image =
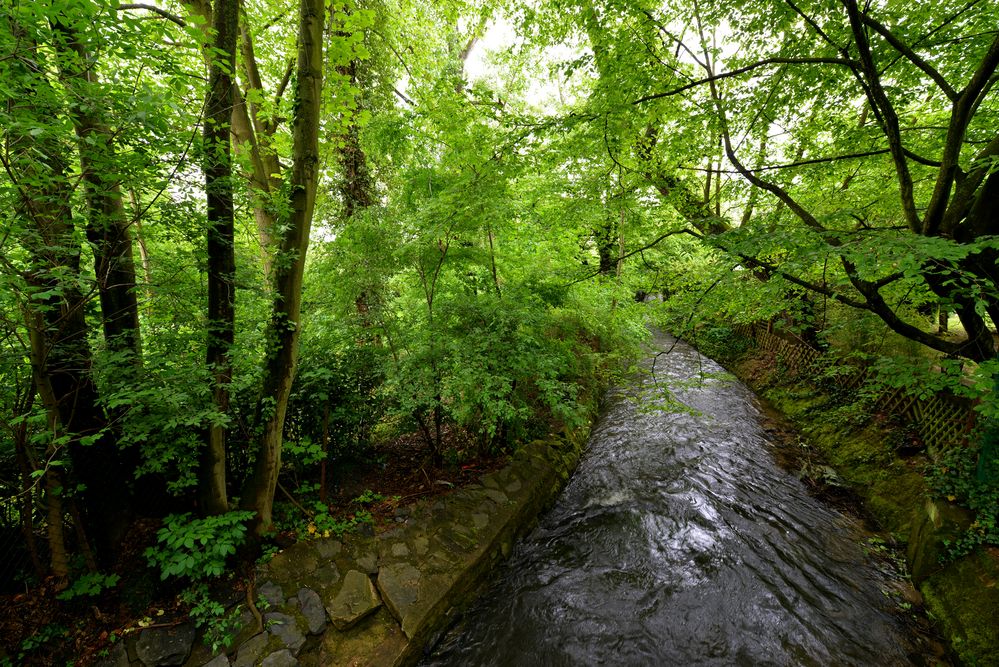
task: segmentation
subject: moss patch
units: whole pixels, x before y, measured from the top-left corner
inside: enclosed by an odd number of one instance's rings
[[[953,563],[927,579],[921,587],[927,607],[940,624],[945,634],[950,640],[952,648],[962,662],[969,665],[999,665],[999,622],[996,617],[999,610],[999,550],[980,549],[974,553]]]
[[[879,527],[900,539],[906,539],[913,509],[921,504],[926,495],[925,481],[919,470],[921,462],[901,460],[894,452],[888,433],[875,426],[844,432],[825,418],[831,403],[829,398],[813,388],[800,386],[761,388],[761,395],[781,413],[790,419],[805,437],[807,445],[819,452],[821,458],[834,468],[848,487],[860,495],[870,516]]]
[[[795,425],[809,448],[836,471],[840,478],[861,501],[870,518],[883,530],[899,540],[915,539],[917,548],[909,550],[910,561],[917,555],[918,579],[927,612],[938,624],[961,664],[980,666],[999,664],[999,548],[979,549],[969,556],[948,564],[938,564],[938,545],[959,523],[949,514],[961,514],[959,507],[944,507],[945,520],[927,523],[924,511],[929,494],[923,471],[926,461],[923,457],[901,458],[894,448],[895,440],[888,430],[872,424],[852,429],[833,416],[838,406],[832,398],[804,380],[778,382],[771,354],[761,350],[753,350],[731,366],[738,376]]]

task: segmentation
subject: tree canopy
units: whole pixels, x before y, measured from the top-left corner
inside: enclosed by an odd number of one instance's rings
[[[155,0],[6,0],[0,25],[0,158],[0,493],[27,535],[43,524],[48,532],[37,571],[70,577],[72,552],[85,554],[95,568],[111,563],[135,516],[183,515],[229,535],[246,520],[258,536],[273,530],[280,482],[322,474],[317,502],[325,502],[327,468],[382,437],[415,432],[434,466],[454,459],[462,441],[482,452],[503,452],[553,426],[583,420],[584,398],[634,353],[650,314],[679,333],[703,320],[768,321],[834,354],[877,354],[913,368],[942,367],[953,388],[980,399],[981,412],[993,416],[999,308],[999,5],[985,0],[941,0],[937,3],[770,0],[658,3],[641,0],[343,0]]]

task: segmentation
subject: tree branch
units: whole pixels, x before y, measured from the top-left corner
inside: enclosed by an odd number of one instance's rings
[[[987,146],[975,156],[974,165],[976,161],[980,165],[971,170],[959,183],[944,215],[941,228],[947,230],[949,234],[956,230],[959,222],[967,213],[972,204],[975,193],[982,184],[989,173],[989,158],[994,158],[999,155],[999,134],[997,134]]]
[[[176,24],[181,27],[187,27],[186,21],[182,18],[163,9],[152,5],[141,3],[130,3],[128,4],[121,4],[116,7],[117,11],[136,10],[144,10],[152,12]]]
[[[701,67],[706,67],[705,63],[702,63],[695,52],[690,49],[682,40],[674,35],[661,24],[661,22],[657,21],[650,11],[641,8],[640,10],[658,30],[661,34],[670,38],[677,47],[677,55],[681,48],[690,55],[693,60]],[[665,40],[661,39],[665,45]]]
[[[888,154],[890,149],[880,149],[871,151],[797,161],[785,164],[761,166],[748,170],[754,172],[771,171],[787,169],[816,164],[821,164]],[[906,156],[918,163],[934,167],[940,167],[941,162],[930,160],[906,150]],[[705,167],[693,167],[680,165],[677,168],[689,171],[706,171]],[[732,174],[742,174],[736,169],[731,170],[721,170],[721,173]],[[719,173],[719,169],[714,169],[714,173]]]
[[[784,58],[779,57],[766,59],[720,74],[714,74],[704,78],[690,82],[681,87],[664,92],[650,95],[635,100],[631,104],[636,105],[653,100],[673,96],[697,86],[740,75],[759,68],[775,64],[837,64],[852,67],[860,66],[859,62],[843,58],[826,58],[822,57],[812,58]]]
[[[960,354],[963,344],[938,337],[902,320],[883,299],[878,290],[889,283],[901,278],[902,274],[892,274],[875,282],[865,281],[858,276],[854,265],[844,256],[840,256],[848,277],[854,287],[864,297],[863,301],[849,297],[826,286],[803,279],[783,271],[778,266],[738,252],[732,252],[711,238],[712,244],[725,252],[742,259],[749,268],[761,268],[783,278],[793,284],[815,293],[820,294],[853,308],[870,312],[883,321],[889,328],[905,337],[947,354]]]
[[[878,70],[874,62],[861,13],[855,0],[842,0],[847,10],[851,29],[860,57],[862,72],[866,80],[865,91],[872,108],[878,112],[876,116],[887,139],[899,182],[899,191],[903,212],[907,223],[912,231],[918,232],[921,226],[915,203],[913,183],[906,159],[899,128],[899,120],[896,112],[882,86]]]
[[[903,336],[933,349],[949,354],[955,355],[960,354],[963,344],[938,337],[923,330],[916,326],[902,320],[893,309],[889,306],[880,293],[878,283],[867,281],[860,278],[853,263],[841,254],[840,259],[848,278],[853,286],[864,297],[868,310],[879,317],[889,328]]]
[[[664,240],[673,236],[680,234],[687,234],[704,241],[705,237],[693,230],[686,228],[668,231],[649,243],[632,251],[621,255],[612,261],[612,264],[616,264],[621,261],[649,249],[654,247]],[[600,269],[563,285],[563,287],[568,287],[573,285],[591,279],[601,274]]]
[[[967,129],[978,103],[979,96],[990,84],[993,74],[999,66],[999,35],[997,35],[967,84],[954,102],[940,168],[931,198],[926,210],[920,231],[926,235],[949,234],[954,230],[943,227],[947,205],[951,190],[958,168],[960,155]],[[949,219],[948,222],[957,222]]]
[[[885,26],[864,12],[860,17],[864,23],[872,28],[879,34],[893,47],[914,65],[930,77],[941,89],[951,101],[957,100],[958,92],[954,90],[938,71],[916,53]]]
[[[710,84],[712,96],[717,106],[721,125],[724,148],[727,156],[730,161],[744,178],[754,185],[770,192],[791,209],[808,227],[820,232],[824,232],[825,228],[815,217],[797,202],[786,190],[775,184],[764,180],[749,169],[738,159],[732,146],[730,134],[722,100],[713,80]]]
[[[281,121],[276,112],[282,97],[290,81],[295,68],[296,62],[295,58],[291,58],[274,95],[274,104],[275,114],[270,119],[264,120],[263,124],[267,135],[273,135]]]

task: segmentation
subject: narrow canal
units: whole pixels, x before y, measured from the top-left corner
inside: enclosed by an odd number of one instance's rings
[[[583,665],[925,665],[916,643],[882,591],[885,578],[866,554],[858,523],[810,496],[798,478],[776,465],[754,394],[713,362],[666,335],[657,335],[643,374],[631,387],[611,391],[577,472],[554,507],[519,545],[460,627],[445,637],[424,665],[578,666]]]

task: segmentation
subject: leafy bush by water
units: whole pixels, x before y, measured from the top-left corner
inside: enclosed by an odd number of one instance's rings
[[[976,546],[986,544],[999,545],[999,422],[993,419],[980,428],[975,446],[955,448],[945,453],[941,460],[929,468],[927,478],[934,491],[948,500],[963,505],[974,512],[975,518],[965,534],[955,541],[946,543],[948,559],[953,560],[972,551]]]

